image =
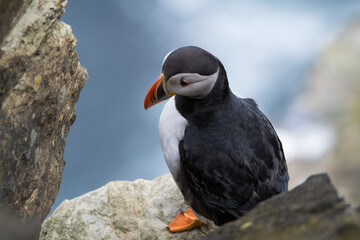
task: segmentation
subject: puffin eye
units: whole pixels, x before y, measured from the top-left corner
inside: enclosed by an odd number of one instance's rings
[[[180,80],[180,84],[183,88],[184,87],[190,84],[190,83],[185,81],[182,79]]]

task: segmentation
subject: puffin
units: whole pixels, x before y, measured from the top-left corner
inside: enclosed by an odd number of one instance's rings
[[[227,75],[224,67],[218,58],[200,47],[188,46],[176,49],[168,53],[163,59],[160,77],[150,88],[146,95],[143,108],[147,109],[163,101],[168,100],[161,113],[158,128],[161,146],[166,163],[174,180],[190,208],[186,210],[181,209],[168,226],[169,232],[178,232],[188,230],[212,222],[219,226],[239,218],[255,207],[258,203],[282,192],[287,191],[288,187],[289,175],[281,141],[269,120],[261,111],[253,99],[241,97],[230,90]]]

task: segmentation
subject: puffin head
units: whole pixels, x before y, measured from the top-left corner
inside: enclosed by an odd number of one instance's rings
[[[214,56],[208,52],[198,47],[190,46],[179,48],[168,53],[164,58],[162,65],[161,73],[158,79],[149,90],[144,101],[144,108],[147,109],[156,104],[169,98],[174,95],[179,95],[194,99],[201,99],[206,97],[212,90],[218,78],[220,70],[223,68],[219,60]]]

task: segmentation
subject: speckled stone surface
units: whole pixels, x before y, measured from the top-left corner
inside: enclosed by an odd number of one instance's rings
[[[70,239],[126,239],[130,240],[147,239],[189,239],[193,240],[200,239],[215,227],[213,226],[205,226],[190,231],[178,233],[170,233],[166,228],[167,225],[178,212],[180,207],[187,208],[182,196],[170,174],[158,177],[151,181],[145,180],[137,180],[132,182],[124,181],[111,182],[104,186],[96,190],[71,200],[65,200],[44,223],[42,229],[40,237],[41,240]]]
[[[75,105],[79,97],[81,90],[87,79],[87,72],[80,64],[75,50],[76,40],[71,31],[71,27],[58,20],[64,12],[67,1],[62,0],[22,1],[12,1],[0,0],[0,11],[1,19],[7,19],[0,23],[0,148],[0,233],[6,231],[7,227],[5,223],[8,217],[20,219],[22,223],[27,222],[33,223],[37,222],[38,228],[49,212],[58,192],[65,161],[63,157],[66,137],[75,118]],[[1,234],[0,239],[5,239]]]

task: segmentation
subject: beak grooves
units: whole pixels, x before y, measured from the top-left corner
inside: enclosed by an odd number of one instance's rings
[[[162,72],[160,76],[158,79],[151,87],[147,93],[147,94],[144,100],[144,107],[146,110],[154,105],[163,101],[171,97],[172,95],[166,91],[165,82],[165,78],[163,73]]]

